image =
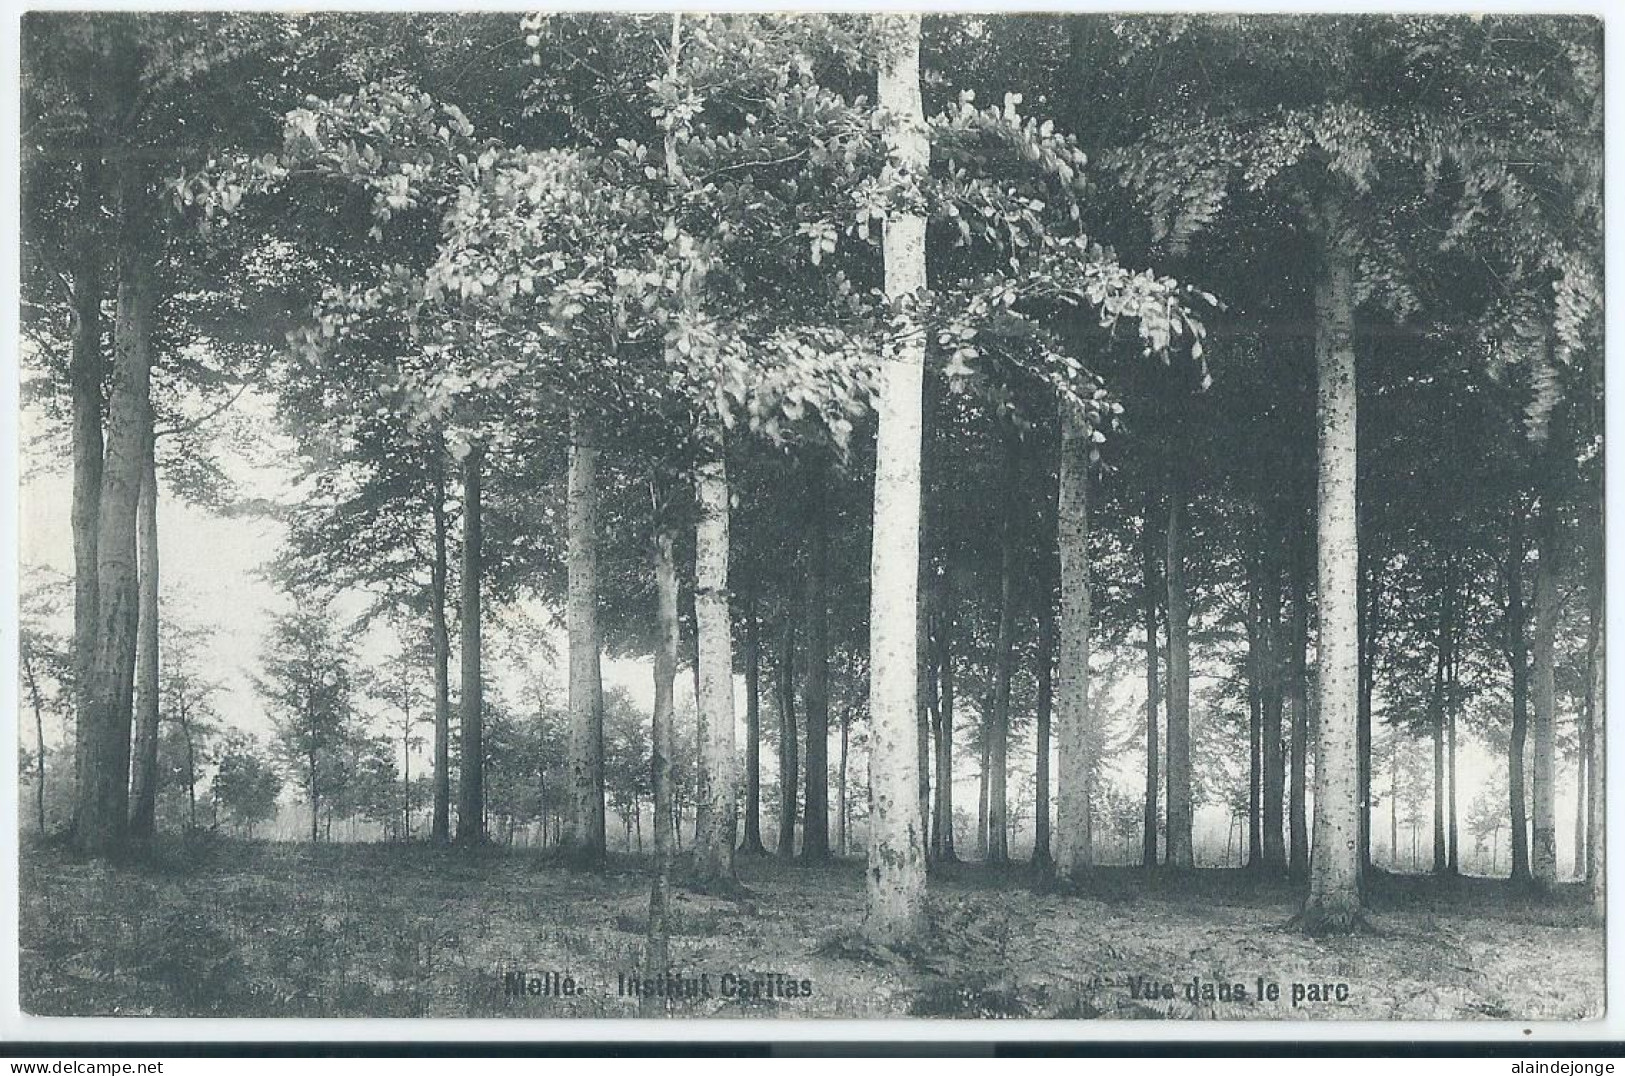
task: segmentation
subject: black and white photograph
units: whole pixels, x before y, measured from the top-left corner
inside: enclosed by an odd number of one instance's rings
[[[513,1039],[606,1017],[674,1037],[689,1022],[904,1021],[925,1029],[1030,1020],[1050,1035],[1134,1022],[1451,1025],[1462,1035],[1598,1025],[1607,1016],[1604,437],[1604,20],[1591,14],[299,10],[56,7],[16,15],[15,562],[12,833],[18,1019],[45,1036],[67,1016],[235,1022],[376,1018],[505,1021]]]

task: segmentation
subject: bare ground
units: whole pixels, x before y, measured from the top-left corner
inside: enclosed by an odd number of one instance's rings
[[[1293,884],[1238,870],[1162,871],[1103,867],[1089,884],[1067,892],[1046,888],[1023,868],[947,867],[931,879],[931,937],[916,953],[877,953],[852,943],[864,905],[860,862],[811,867],[741,856],[740,875],[749,895],[736,901],[675,890],[671,949],[675,975],[702,981],[709,994],[670,1003],[673,1015],[740,1017],[1015,1017],[1113,1019],[1580,1019],[1601,1016],[1605,950],[1578,886],[1534,896],[1495,880],[1377,876],[1370,897],[1370,931],[1345,938],[1310,938],[1285,928],[1301,897]],[[568,1017],[635,1016],[637,1001],[621,993],[619,976],[639,974],[648,894],[647,862],[616,856],[603,874],[572,872],[534,853],[499,849],[451,850],[419,845],[298,845],[217,840],[165,845],[145,860],[115,867],[70,861],[57,848],[25,847],[21,867],[21,1001],[34,1015]],[[573,979],[574,996],[509,994],[504,973],[515,971]],[[806,980],[810,997],[770,996]]]

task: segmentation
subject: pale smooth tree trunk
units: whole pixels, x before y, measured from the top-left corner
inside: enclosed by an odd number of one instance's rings
[[[133,744],[132,749],[130,831],[134,839],[149,839],[155,834],[158,773],[159,701],[159,557],[157,545],[157,489],[154,439],[150,430],[143,456],[138,508],[137,545],[139,590]]]
[[[569,660],[568,677],[570,822],[567,835],[567,855],[580,865],[599,865],[606,855],[602,688],[597,613],[598,450],[589,440],[582,417],[572,415],[567,484],[567,609]]]
[[[1176,459],[1170,470],[1164,568],[1168,645],[1167,673],[1168,677],[1166,787],[1166,865],[1175,868],[1193,868],[1192,824],[1193,820],[1190,730],[1189,601],[1185,579],[1185,513],[1183,476],[1178,473],[1180,463]]]
[[[461,580],[460,699],[460,752],[458,812],[456,839],[459,844],[478,844],[484,840],[483,751],[483,693],[481,659],[481,492],[483,447],[472,445],[462,462],[464,493],[464,533]]]
[[[444,446],[437,440],[434,447],[433,484],[430,491],[433,528],[434,556],[431,572],[430,601],[434,688],[434,761],[431,839],[436,844],[448,843],[450,836],[450,764],[449,747],[450,703],[449,679],[450,645],[446,604],[448,568],[447,556],[448,532],[445,504]]]
[[[829,687],[829,628],[827,588],[828,562],[828,526],[824,471],[815,473],[809,495],[807,547],[807,632],[805,690],[806,757],[805,762],[805,795],[802,840],[802,858],[813,862],[829,859],[828,761]]]
[[[1094,865],[1092,804],[1095,738],[1089,707],[1089,659],[1091,626],[1090,573],[1087,545],[1088,523],[1088,489],[1091,440],[1084,416],[1067,400],[1060,403],[1061,433],[1057,517],[1060,582],[1059,642],[1055,698],[1058,750],[1055,798],[1057,802],[1055,873],[1063,881],[1077,880]]]
[[[835,847],[837,856],[845,857],[848,853],[849,801],[848,786],[848,757],[851,715],[849,710],[843,707],[840,719],[840,743],[837,776],[837,791],[838,801],[835,816]]]
[[[673,550],[674,540],[670,530],[663,527],[656,536],[654,569],[657,601],[658,642],[654,665],[655,693],[651,738],[655,868],[651,888],[643,977],[658,979],[664,976],[670,964],[669,947],[669,907],[674,835],[672,788],[672,762],[676,739],[673,734],[678,625],[676,569]],[[661,1016],[665,1011],[665,997],[651,993],[640,996],[639,1015],[645,1017]]]
[[[1589,824],[1587,867],[1593,918],[1600,923],[1604,921],[1606,910],[1605,876],[1606,826],[1605,795],[1606,767],[1605,674],[1606,660],[1604,603],[1605,587],[1601,549],[1595,553],[1588,586],[1591,623],[1589,666],[1589,705],[1592,715],[1592,731],[1588,769],[1590,773],[1588,812]]]
[[[1530,856],[1531,875],[1536,884],[1544,888],[1556,884],[1555,786],[1556,782],[1556,693],[1555,688],[1556,634],[1560,608],[1558,553],[1559,537],[1557,507],[1550,491],[1542,495],[1539,511],[1536,576],[1533,600],[1533,634],[1531,650],[1531,696],[1533,756],[1530,772],[1532,829]]]
[[[1358,744],[1359,674],[1358,603],[1358,536],[1356,506],[1356,361],[1353,343],[1354,271],[1347,249],[1334,238],[1335,230],[1323,243],[1323,276],[1316,288],[1317,427],[1318,441],[1318,517],[1319,691],[1314,836],[1309,895],[1300,919],[1309,932],[1352,930],[1361,917],[1360,804]]]
[[[88,710],[81,715],[81,735],[87,739],[77,797],[75,843],[81,853],[104,857],[121,851],[127,831],[131,729],[139,591],[136,557],[136,522],[146,443],[150,436],[151,337],[158,298],[157,267],[153,260],[156,233],[146,169],[131,162],[125,180],[113,372],[97,525],[97,593],[94,648],[87,687]]]
[[[705,454],[694,471],[699,512],[695,532],[695,595],[700,704],[706,727],[707,809],[696,846],[696,879],[703,884],[733,882],[739,791],[733,701],[731,620],[727,588],[729,553],[729,489],[719,416],[707,415],[701,451]]]
[[[901,329],[891,341],[880,374],[871,567],[870,665],[870,805],[864,934],[873,944],[898,945],[915,941],[925,930],[926,865],[918,789],[917,635],[916,612],[919,580],[924,329],[906,314]],[[908,171],[924,174],[930,162],[920,83],[920,15],[911,13],[876,16],[874,25],[881,37],[878,103],[888,116],[886,139],[892,162]],[[919,212],[900,211],[886,219],[883,238],[885,293],[895,301],[926,290],[926,220]]]

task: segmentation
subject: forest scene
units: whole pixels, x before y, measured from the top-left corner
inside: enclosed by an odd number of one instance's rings
[[[1604,1015],[1603,51],[1600,20],[1565,16],[319,12],[30,12],[21,19],[21,534],[17,774],[21,1008],[33,1016],[946,1018],[1577,1021]]]

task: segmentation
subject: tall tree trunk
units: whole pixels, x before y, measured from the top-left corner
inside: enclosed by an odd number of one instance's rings
[[[97,581],[99,513],[104,462],[103,417],[104,358],[102,353],[103,245],[97,232],[102,200],[101,148],[93,147],[83,158],[81,176],[81,214],[77,238],[79,244],[74,271],[70,370],[73,471],[71,521],[74,561],[73,669],[75,730],[74,767],[74,816],[77,824],[80,780],[88,773],[87,753],[91,746],[92,681],[96,648],[98,585]]]
[[[1599,548],[1594,551],[1588,570],[1589,640],[1588,665],[1589,669],[1588,704],[1592,716],[1592,731],[1588,769],[1590,775],[1588,803],[1588,847],[1587,868],[1593,918],[1598,924],[1604,921],[1606,910],[1605,876],[1606,828],[1605,793],[1606,771],[1606,704],[1605,683],[1606,661],[1605,628],[1605,598],[1606,588],[1603,551]],[[1600,531],[1596,540],[1601,545]]]
[[[1604,557],[1599,540],[1593,538],[1593,548],[1588,551],[1586,575],[1587,623],[1585,675],[1586,679],[1585,696],[1582,704],[1581,759],[1584,778],[1578,786],[1577,796],[1583,803],[1580,825],[1584,840],[1577,840],[1577,874],[1588,883],[1593,879],[1597,820],[1594,812],[1596,787],[1600,774],[1596,763],[1596,738],[1602,716],[1602,697],[1595,689],[1598,663],[1606,659],[1601,647],[1601,604],[1604,584],[1600,574],[1600,566]]]
[[[953,744],[955,701],[955,680],[952,642],[955,624],[951,576],[945,571],[940,580],[934,612],[936,657],[934,663],[937,682],[936,735],[936,783],[934,791],[934,817],[932,829],[932,857],[939,861],[957,861],[954,839],[953,773]]]
[[[651,889],[643,977],[663,980],[671,962],[669,952],[669,907],[674,835],[672,771],[674,748],[674,702],[678,638],[677,589],[673,534],[663,525],[656,536],[654,569],[657,600],[658,643],[655,655],[655,697],[652,721],[652,786],[654,801],[653,837],[655,866]],[[639,1016],[648,1017],[663,1015],[665,997],[651,992],[640,995]]]
[[[141,481],[138,499],[137,548],[139,593],[131,782],[130,834],[133,839],[150,839],[156,832],[156,806],[158,778],[159,698],[159,556],[157,544],[157,493],[155,447],[149,416],[149,432],[141,464]]]
[[[1361,550],[1358,556],[1357,574],[1359,589],[1357,628],[1359,663],[1357,709],[1357,774],[1359,806],[1359,858],[1362,876],[1371,863],[1370,844],[1371,764],[1374,695],[1377,672],[1378,653],[1383,625],[1382,615],[1387,558],[1368,548]]]
[[[1511,671],[1511,725],[1508,751],[1511,863],[1510,881],[1525,884],[1531,880],[1527,797],[1525,783],[1525,753],[1528,728],[1529,670],[1527,634],[1527,613],[1523,596],[1524,561],[1526,556],[1525,516],[1520,506],[1512,511],[1508,558],[1506,569],[1507,603],[1505,624],[1507,653]]]
[[[1148,484],[1145,490],[1141,530],[1142,578],[1142,606],[1145,637],[1147,701],[1146,706],[1146,750],[1145,787],[1142,817],[1142,865],[1150,868],[1158,865],[1159,772],[1160,756],[1158,706],[1161,689],[1159,683],[1159,652],[1157,626],[1158,607],[1157,538],[1152,520],[1155,507],[1152,490]]]
[[[808,507],[807,635],[805,686],[806,735],[805,796],[801,856],[810,862],[829,859],[828,761],[829,687],[829,643],[827,583],[827,502],[825,494],[826,474],[820,469],[812,476]]]
[[[569,755],[570,817],[567,856],[579,865],[600,866],[606,855],[602,688],[597,617],[598,450],[592,442],[582,415],[572,415],[567,486],[567,610],[569,657]]]
[[[81,734],[88,738],[78,792],[75,843],[81,852],[95,856],[111,856],[123,847],[128,821],[131,726],[138,606],[136,519],[146,446],[151,434],[150,378],[152,329],[158,297],[156,209],[147,167],[132,161],[126,168],[121,201],[122,219],[117,313],[114,332],[114,362],[106,447],[97,520],[97,592],[94,651],[88,686],[88,710],[81,714]]]
[[[1262,857],[1266,869],[1284,872],[1288,866],[1285,832],[1284,804],[1286,779],[1282,732],[1285,680],[1281,615],[1282,590],[1279,558],[1275,554],[1277,535],[1269,536],[1260,591],[1261,680],[1262,824]]]
[[[925,925],[925,867],[918,788],[916,612],[920,549],[922,406],[925,329],[906,318],[880,373],[871,563],[870,670],[870,809],[864,933],[873,944],[904,945],[921,935]],[[913,13],[877,16],[874,25],[881,39],[877,102],[887,116],[886,139],[892,162],[912,173],[925,174],[930,163],[920,84],[920,15]],[[885,293],[894,300],[926,291],[925,216],[902,210],[885,220],[883,241]]]
[[[849,805],[848,784],[848,759],[850,724],[850,711],[843,707],[840,718],[840,741],[837,780],[837,789],[838,801],[836,815],[836,835],[835,844],[838,856],[845,857],[848,852]]]
[[[1012,686],[1014,659],[1014,631],[1016,614],[1014,529],[1017,508],[1014,434],[1007,434],[1004,465],[1005,509],[1000,531],[1000,602],[995,649],[994,706],[989,726],[988,841],[987,862],[996,865],[1009,863],[1007,785]]]
[[[1050,874],[1054,867],[1051,832],[1051,793],[1050,784],[1051,726],[1053,703],[1053,680],[1056,645],[1056,624],[1047,592],[1039,616],[1039,641],[1037,661],[1035,835],[1032,865],[1043,874]]]
[[[1398,870],[1398,817],[1397,812],[1399,792],[1399,747],[1396,741],[1390,752],[1390,769],[1389,773],[1390,783],[1390,868]]]
[[[1257,557],[1248,564],[1246,633],[1248,641],[1246,674],[1249,715],[1249,776],[1248,835],[1246,865],[1252,869],[1260,869],[1265,864],[1262,857],[1263,747],[1262,694],[1260,684],[1262,664],[1259,622],[1260,607]]]
[[[1292,543],[1291,562],[1292,608],[1288,657],[1286,703],[1290,727],[1291,774],[1289,796],[1290,835],[1289,874],[1294,878],[1306,877],[1309,869],[1310,849],[1307,806],[1307,780],[1309,712],[1307,653],[1309,631],[1308,546],[1306,533],[1300,538],[1296,532]]]
[[[706,829],[696,837],[696,879],[700,884],[733,883],[739,790],[733,703],[731,614],[727,588],[729,556],[729,489],[720,416],[707,414],[702,432],[702,457],[695,470],[698,515],[695,531],[695,592],[697,648],[702,713],[706,724],[706,767],[708,775]]]
[[[786,859],[794,855],[798,802],[799,763],[795,704],[794,657],[794,620],[787,612],[781,626],[781,643],[779,665],[779,766],[780,806],[776,855]]]
[[[976,852],[978,860],[984,862],[988,859],[989,843],[989,792],[991,780],[990,750],[991,746],[991,722],[994,709],[993,697],[990,693],[979,712],[980,734],[977,830],[976,837]]]
[[[1077,880],[1094,865],[1092,803],[1095,760],[1095,731],[1089,708],[1088,681],[1091,622],[1090,571],[1087,546],[1090,437],[1085,417],[1065,399],[1059,408],[1061,425],[1057,523],[1060,576],[1060,619],[1056,710],[1058,727],[1056,875],[1063,880]]]
[[[1359,745],[1358,533],[1356,507],[1356,362],[1353,344],[1354,272],[1346,247],[1333,235],[1327,235],[1322,250],[1324,273],[1316,288],[1318,399],[1318,509],[1319,693],[1314,837],[1309,896],[1301,917],[1309,931],[1354,929],[1361,916]]]
[[[1166,863],[1173,868],[1194,867],[1192,840],[1192,785],[1189,712],[1190,690],[1189,643],[1190,609],[1185,580],[1185,496],[1183,479],[1176,462],[1170,470],[1164,570],[1167,592],[1168,669],[1166,814]]]
[[[484,767],[481,633],[482,521],[481,494],[483,447],[471,446],[462,462],[464,494],[464,535],[462,558],[460,614],[461,618],[460,748],[458,811],[456,839],[459,844],[478,844],[484,840],[483,771]]]
[[[431,841],[436,844],[446,844],[450,837],[450,766],[449,745],[450,703],[449,680],[450,646],[446,602],[448,583],[448,527],[445,509],[445,449],[438,439],[434,448],[433,485],[430,491],[434,549],[430,594],[434,689],[433,795]]]
[[[1543,888],[1556,884],[1555,786],[1556,782],[1556,696],[1555,692],[1556,634],[1560,610],[1559,534],[1558,507],[1551,492],[1543,493],[1539,509],[1537,541],[1538,554],[1533,601],[1534,632],[1532,642],[1532,704],[1534,756],[1530,775],[1533,831],[1530,856],[1532,879]]]
[[[1445,699],[1451,618],[1450,569],[1446,566],[1438,598],[1438,610],[1434,679],[1429,708],[1429,725],[1432,736],[1434,777],[1433,792],[1433,870],[1441,874],[1448,869],[1448,850],[1445,823],[1446,778],[1445,755],[1446,709]]]
[[[743,617],[745,624],[744,643],[745,657],[746,711],[744,838],[739,850],[741,854],[763,855],[766,851],[761,834],[761,803],[760,756],[761,734],[760,711],[760,626],[753,597],[747,595],[744,599]]]
[[[1447,872],[1451,875],[1460,874],[1458,801],[1459,795],[1457,760],[1457,686],[1458,668],[1457,641],[1452,637],[1449,677],[1446,685],[1445,708],[1447,728],[1447,762],[1449,791],[1447,824],[1448,828],[1448,847]]]

